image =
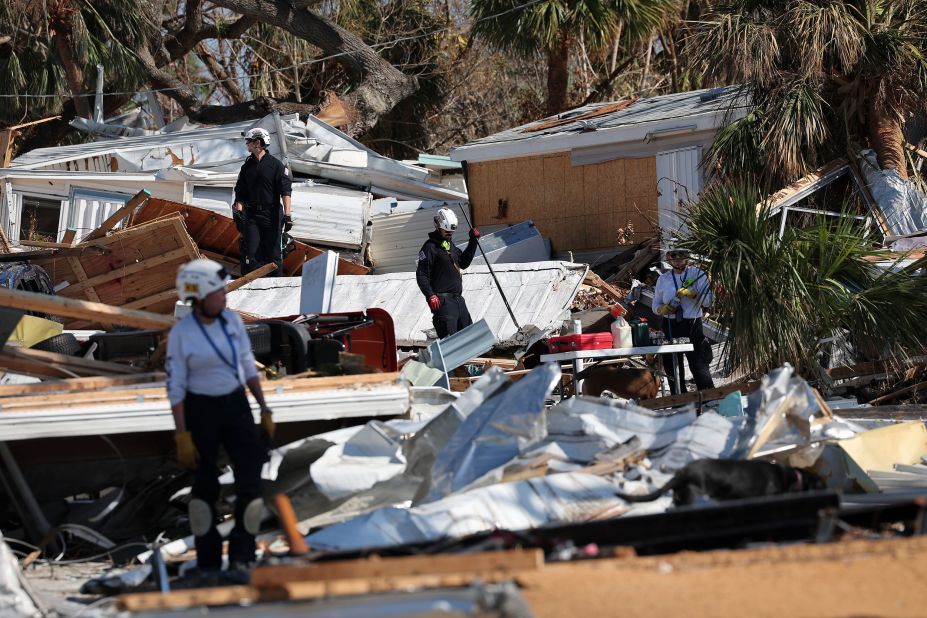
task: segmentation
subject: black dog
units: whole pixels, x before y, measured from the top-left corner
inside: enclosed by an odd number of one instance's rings
[[[674,505],[691,505],[699,495],[720,501],[824,489],[826,484],[818,475],[805,470],[764,461],[742,460],[705,459],[692,462],[677,472],[667,484],[652,493],[644,495],[618,495],[627,502],[649,502],[672,490]]]

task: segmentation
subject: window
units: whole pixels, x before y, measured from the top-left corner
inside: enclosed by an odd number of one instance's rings
[[[61,207],[61,200],[34,197],[23,195],[22,202],[19,240],[57,241]]]

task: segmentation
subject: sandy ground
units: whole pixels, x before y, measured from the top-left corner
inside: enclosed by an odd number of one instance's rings
[[[877,541],[853,541],[829,545],[797,545],[746,550],[675,554],[671,556],[590,561],[578,563],[549,564],[539,571],[518,576],[524,597],[537,618],[560,618],[566,616],[635,618],[668,616],[757,617],[927,617],[927,537]]]

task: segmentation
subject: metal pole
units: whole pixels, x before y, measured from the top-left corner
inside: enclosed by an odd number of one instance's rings
[[[521,328],[508,301],[504,292],[494,272],[490,263],[479,242],[478,236],[476,239],[478,248],[499,291],[506,308],[517,330]],[[462,170],[464,179],[464,184],[468,197],[468,207],[470,202],[469,198],[468,165],[466,161],[461,161]],[[472,230],[473,228],[465,209],[461,209],[468,226]]]

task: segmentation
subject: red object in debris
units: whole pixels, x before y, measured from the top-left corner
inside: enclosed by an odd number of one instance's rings
[[[610,332],[608,333],[598,333],[580,334],[552,337],[548,340],[551,353],[557,353],[581,350],[612,349],[612,337]]]

